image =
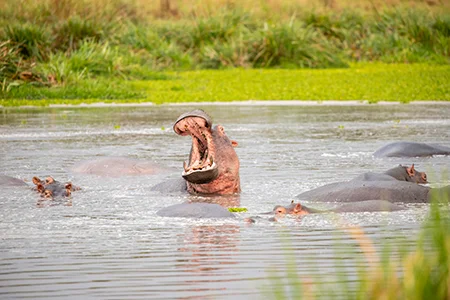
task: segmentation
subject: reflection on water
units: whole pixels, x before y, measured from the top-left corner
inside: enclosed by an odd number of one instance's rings
[[[415,164],[417,169],[427,171],[430,182],[442,182],[441,174],[448,175],[450,164],[448,157],[374,159],[371,154],[386,143],[397,140],[449,143],[450,137],[450,105],[330,106],[230,106],[203,106],[215,122],[223,125],[228,135],[240,144],[236,149],[241,161],[241,195],[233,197],[202,197],[176,193],[167,195],[151,191],[150,187],[168,177],[177,178],[179,173],[112,178],[70,173],[70,168],[85,160],[113,156],[122,156],[151,162],[179,171],[190,150],[190,141],[176,136],[172,131],[172,123],[180,114],[193,108],[181,106],[90,108],[3,109],[0,121],[0,173],[20,178],[44,177],[50,175],[61,181],[70,181],[84,188],[67,199],[53,201],[43,200],[31,189],[16,187],[2,187],[0,194],[0,294],[2,298],[102,298],[113,299],[136,298],[184,298],[189,299],[262,298],[271,286],[267,279],[273,270],[278,270],[277,276],[284,277],[292,253],[295,260],[295,268],[303,280],[331,284],[343,280],[351,283],[357,279],[358,268],[368,265],[359,245],[342,224],[361,226],[376,248],[381,250],[387,241],[404,246],[412,245],[428,210],[428,205],[409,205],[406,211],[387,213],[360,213],[308,215],[300,218],[285,217],[274,223],[261,218],[251,226],[242,220],[259,212],[270,211],[277,204],[287,204],[299,193],[327,183],[349,179],[365,171],[382,171],[399,164]],[[242,206],[249,210],[233,220],[199,220],[160,217],[155,214],[161,208],[188,200],[218,203],[227,207]],[[325,210],[336,205],[324,203],[307,203],[312,207]]]
[[[236,246],[238,241],[239,226],[233,225],[205,226],[198,226],[190,229],[190,231],[179,235],[178,237],[185,246],[178,249],[180,257],[177,261],[177,267],[184,271],[197,273],[202,276],[208,276],[212,273],[221,269],[220,265],[226,264],[227,265],[238,263],[232,260],[238,250]],[[216,262],[217,256],[220,256],[220,261]],[[220,251],[224,253],[216,255]]]

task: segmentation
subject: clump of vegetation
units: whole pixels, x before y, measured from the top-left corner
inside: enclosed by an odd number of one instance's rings
[[[93,42],[99,42],[104,35],[108,34],[109,30],[109,24],[102,24],[89,19],[83,19],[79,16],[75,15],[66,20],[63,21],[53,29],[54,35],[53,46],[56,52],[70,53],[78,49],[82,42],[89,40]]]
[[[25,59],[29,58],[33,58],[42,61],[46,59],[50,50],[50,37],[47,31],[37,25],[31,24],[17,24],[13,25],[7,25],[4,31],[4,39],[9,41],[15,46],[19,49],[18,54]]]
[[[246,212],[248,211],[248,209],[243,207],[231,207],[233,208],[228,208],[229,211],[233,213],[237,213]]]

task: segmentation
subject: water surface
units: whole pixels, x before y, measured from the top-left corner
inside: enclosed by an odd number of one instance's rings
[[[415,164],[416,169],[427,171],[430,182],[444,184],[450,165],[449,157],[374,159],[371,153],[388,142],[402,140],[450,144],[450,105],[442,104],[423,105],[293,106],[285,105],[169,106],[131,107],[3,109],[0,118],[0,173],[29,180],[34,176],[51,176],[62,181],[70,181],[84,188],[67,200],[37,207],[38,196],[27,188],[7,187],[0,192],[0,295],[2,299],[19,298],[91,298],[100,299],[171,298],[236,299],[265,298],[275,282],[268,279],[277,270],[276,276],[285,277],[287,265],[293,264],[302,278],[331,284],[343,278],[336,275],[345,274],[348,282],[355,280],[358,269],[368,264],[358,243],[342,228],[347,225],[360,225],[378,250],[388,241],[398,245],[412,245],[428,210],[428,205],[411,205],[404,211],[389,213],[361,213],[334,215],[310,215],[300,219],[286,218],[275,224],[262,220],[250,226],[242,221],[243,217],[271,210],[275,204],[287,204],[299,193],[328,183],[350,179],[361,173],[369,171],[381,172],[400,164]],[[223,201],[174,193],[167,195],[151,191],[150,187],[168,177],[178,177],[190,149],[190,138],[177,136],[172,130],[173,123],[180,114],[194,108],[203,108],[212,116],[214,124],[222,124],[230,137],[240,143],[236,150],[241,162],[241,196],[227,201],[247,208],[250,212],[235,220],[201,220],[157,217],[156,210],[187,200],[210,201]],[[71,173],[70,168],[81,161],[107,156],[122,156],[153,162],[175,170],[164,174],[109,178]],[[314,208],[330,208],[336,204],[310,204]],[[294,253],[295,261],[288,257]]]

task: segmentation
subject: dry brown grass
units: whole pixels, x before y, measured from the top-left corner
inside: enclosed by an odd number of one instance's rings
[[[318,11],[323,10],[335,10],[339,11],[349,9],[355,9],[370,12],[381,9],[402,6],[418,7],[432,10],[437,9],[450,9],[450,1],[442,0],[292,0],[288,1],[280,0],[247,0],[243,1],[235,0],[152,0],[148,1],[144,0],[136,0],[135,2],[138,7],[153,16],[161,16],[161,8],[167,7],[168,2],[170,7],[169,12],[164,14],[178,17],[195,16],[211,16],[222,10],[233,8],[236,9],[241,9],[257,16],[265,18],[282,17],[290,18],[293,14],[297,14],[306,11],[314,10]]]

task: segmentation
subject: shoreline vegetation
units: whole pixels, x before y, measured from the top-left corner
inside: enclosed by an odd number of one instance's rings
[[[70,104],[74,105],[98,103],[147,103],[160,104],[202,102],[224,102],[258,100],[281,100],[328,101],[323,99],[338,101],[365,101],[372,104],[381,101],[392,101],[406,103],[412,100],[432,101],[450,100],[450,66],[418,64],[380,64],[359,64],[351,68],[341,69],[309,70],[258,69],[202,70],[164,73],[167,79],[115,81],[110,82],[83,80],[72,86],[44,88],[27,85],[10,91],[6,99],[0,99],[0,106],[47,106],[53,104]]]
[[[395,0],[385,1],[369,0],[351,1],[347,0],[283,1],[250,0],[246,1],[216,0],[36,0],[5,0],[0,6],[0,105],[5,106],[94,103],[99,102],[131,103],[150,102],[157,104],[208,101],[271,100],[352,100],[409,102],[416,100],[450,100],[450,4],[437,0]]]

